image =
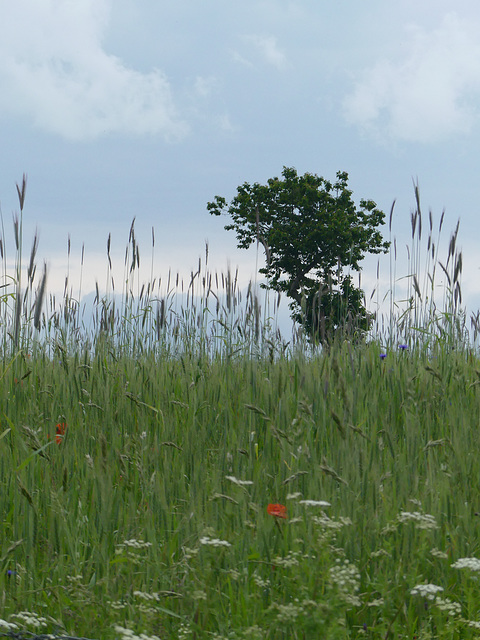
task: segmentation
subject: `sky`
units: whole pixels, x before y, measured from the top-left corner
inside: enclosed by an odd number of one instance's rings
[[[264,182],[281,173],[284,166],[334,179],[337,171],[347,171],[354,200],[371,199],[388,214],[395,199],[393,233],[397,243],[398,276],[411,235],[410,217],[415,205],[413,183],[418,181],[425,223],[431,210],[435,226],[445,209],[441,260],[445,260],[449,237],[460,218],[458,244],[463,256],[462,294],[469,313],[480,307],[480,259],[478,255],[480,184],[478,179],[480,135],[480,6],[477,0],[340,0],[328,3],[318,0],[246,0],[242,2],[175,0],[17,0],[13,3],[0,0],[0,201],[6,242],[13,241],[12,213],[19,210],[15,184],[28,176],[23,222],[25,245],[28,251],[36,228],[39,234],[38,260],[48,262],[48,291],[62,292],[67,271],[74,293],[81,276],[83,293],[107,286],[107,238],[111,235],[111,254],[118,280],[122,279],[125,250],[133,217],[145,280],[150,279],[152,259],[152,226],[154,230],[153,274],[165,280],[169,269],[188,277],[209,244],[209,268],[224,272],[238,267],[241,285],[256,277],[256,250],[237,250],[234,234],[223,229],[228,220],[209,215],[205,205],[218,194],[231,201],[241,183]],[[376,284],[378,259],[366,258],[361,280],[367,295]],[[379,272],[383,283],[389,281],[389,258],[384,257]]]

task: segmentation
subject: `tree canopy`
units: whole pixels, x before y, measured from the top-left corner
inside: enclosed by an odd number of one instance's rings
[[[245,183],[237,188],[237,193],[229,205],[224,197],[217,196],[206,206],[212,215],[228,214],[232,221],[224,229],[235,231],[239,248],[247,248],[259,241],[265,249],[266,265],[259,271],[266,276],[266,287],[286,294],[291,300],[292,317],[304,326],[311,336],[329,337],[340,327],[354,319],[358,329],[367,330],[372,322],[363,304],[363,292],[354,286],[348,270],[361,271],[360,263],[366,253],[381,253],[388,249],[389,243],[384,241],[378,227],[384,223],[385,215],[372,200],[361,200],[358,209],[352,198],[352,193],[347,187],[349,174],[338,171],[334,183],[314,174],[298,175],[296,169],[283,167],[282,178],[275,177],[268,180],[266,185]]]

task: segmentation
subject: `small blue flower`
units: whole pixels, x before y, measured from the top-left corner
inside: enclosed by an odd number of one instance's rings
[[[408,349],[408,345],[406,344],[400,344],[399,346],[399,350],[400,349],[404,351]]]
[[[381,353],[380,356],[380,357],[383,361],[387,356],[387,354],[385,353]]]

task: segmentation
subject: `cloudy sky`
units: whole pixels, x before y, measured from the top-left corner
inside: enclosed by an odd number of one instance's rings
[[[413,180],[418,180],[426,217],[430,208],[436,222],[445,208],[444,243],[460,218],[459,242],[464,260],[463,293],[470,310],[480,307],[480,259],[478,253],[480,185],[478,178],[480,135],[480,6],[477,0],[341,0],[327,3],[319,0],[202,0],[114,0],[0,0],[0,200],[7,240],[11,236],[11,213],[19,208],[14,184],[29,174],[24,219],[26,245],[37,227],[40,234],[39,258],[48,260],[50,289],[61,290],[68,267],[73,281],[79,276],[81,251],[84,244],[84,290],[105,282],[107,237],[111,233],[112,258],[121,265],[133,216],[141,254],[150,276],[152,225],[155,230],[154,275],[165,277],[168,268],[187,274],[196,267],[208,239],[212,269],[239,268],[244,283],[255,275],[255,251],[237,251],[234,236],[223,230],[223,220],[208,215],[205,204],[217,194],[232,199],[238,185],[280,175],[285,164],[332,179],[339,170],[348,172],[355,199],[371,198],[387,213],[396,199],[393,227],[400,261],[410,236],[410,214],[414,206]],[[377,258],[365,263],[365,290],[375,282]],[[71,238],[71,256],[67,263],[67,242]]]

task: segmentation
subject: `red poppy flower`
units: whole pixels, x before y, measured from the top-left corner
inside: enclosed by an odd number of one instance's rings
[[[268,514],[276,517],[279,518],[287,519],[287,511],[286,506],[285,506],[281,504],[268,504],[267,508],[267,512]]]
[[[56,443],[59,445],[62,441],[66,431],[67,425],[66,423],[60,423],[56,425]]]

